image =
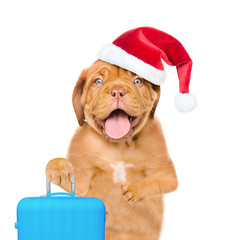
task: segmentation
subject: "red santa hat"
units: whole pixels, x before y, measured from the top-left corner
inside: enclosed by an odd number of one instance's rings
[[[134,73],[156,85],[161,85],[164,81],[166,77],[166,72],[164,71],[164,67],[161,60],[162,59],[169,65],[176,66],[179,80],[179,92],[176,96],[175,101],[175,105],[178,110],[182,112],[188,112],[194,109],[197,104],[196,97],[189,93],[189,87],[192,65],[192,61],[182,44],[178,40],[166,33],[150,27],[142,27],[130,30],[124,33],[111,43],[104,46],[98,53],[98,58],[102,60],[126,69]]]

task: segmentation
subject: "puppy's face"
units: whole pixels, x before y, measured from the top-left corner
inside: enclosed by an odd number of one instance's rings
[[[73,93],[73,105],[80,125],[83,125],[85,119],[90,126],[97,132],[102,135],[110,141],[124,141],[138,133],[144,126],[148,118],[153,117],[160,95],[160,87],[152,85],[152,84],[133,73],[117,66],[98,60],[89,68],[84,70],[78,80]]]

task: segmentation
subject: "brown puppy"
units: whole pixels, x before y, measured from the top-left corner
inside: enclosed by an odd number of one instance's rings
[[[49,162],[46,169],[46,175],[49,180],[68,191],[70,190],[70,179],[75,173],[76,179],[76,194],[89,197],[98,197],[104,202],[108,213],[106,220],[106,240],[158,240],[161,228],[163,211],[163,202],[162,195],[177,189],[177,179],[174,166],[168,153],[161,126],[158,120],[153,117],[160,95],[160,86],[155,86],[136,75],[126,70],[102,61],[98,60],[89,68],[83,71],[76,84],[73,94],[73,104],[80,127],[76,131],[71,141],[66,159],[61,158],[54,159]]]

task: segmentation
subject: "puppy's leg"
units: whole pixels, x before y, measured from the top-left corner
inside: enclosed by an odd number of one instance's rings
[[[75,172],[73,167],[72,165],[67,159],[63,158],[55,158],[48,162],[47,166],[46,167],[46,175],[47,179],[57,185],[64,184],[68,183],[74,176]]]
[[[76,169],[76,173],[72,165],[67,159],[61,158],[55,158],[57,159],[53,159],[47,164],[46,171],[46,176],[48,180],[59,186],[68,192],[72,191],[71,190],[71,180],[75,175],[75,194],[79,195],[84,196],[88,193],[90,186],[90,181],[93,175],[93,171],[91,169],[83,170],[85,171],[80,171]]]
[[[115,230],[114,230],[107,228],[105,234],[105,240],[156,240],[159,238],[152,239],[145,235],[140,233],[133,233],[123,232]]]
[[[78,195],[85,197],[87,194],[90,188],[90,182],[93,175],[93,171],[88,169],[89,170],[77,171],[75,173],[75,194]],[[68,192],[72,191],[71,190],[71,182],[69,180],[69,182],[65,184],[61,183],[57,185],[59,186]]]
[[[90,188],[90,183],[92,178],[94,174],[94,171],[92,169],[88,169],[80,171],[79,169],[76,169],[75,177],[76,181],[75,188],[75,192],[77,195],[86,196]]]
[[[142,180],[138,182],[127,185],[125,185],[121,186],[122,193],[124,198],[130,205],[148,196],[156,194],[164,194],[173,191],[177,188],[178,184],[177,178],[173,164],[174,163],[168,163],[170,164],[163,165],[157,169],[153,170],[150,175],[146,174],[146,177]]]

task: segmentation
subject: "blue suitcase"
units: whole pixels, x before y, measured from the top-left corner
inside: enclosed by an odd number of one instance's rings
[[[50,182],[47,181],[47,195],[40,197],[30,197],[22,199],[18,204],[17,209],[17,221],[14,226],[18,229],[18,240],[104,240],[105,236],[105,223],[106,213],[104,203],[97,198],[84,197],[76,196],[74,193],[74,186],[75,180],[73,180],[71,186],[71,193],[51,193]]]

